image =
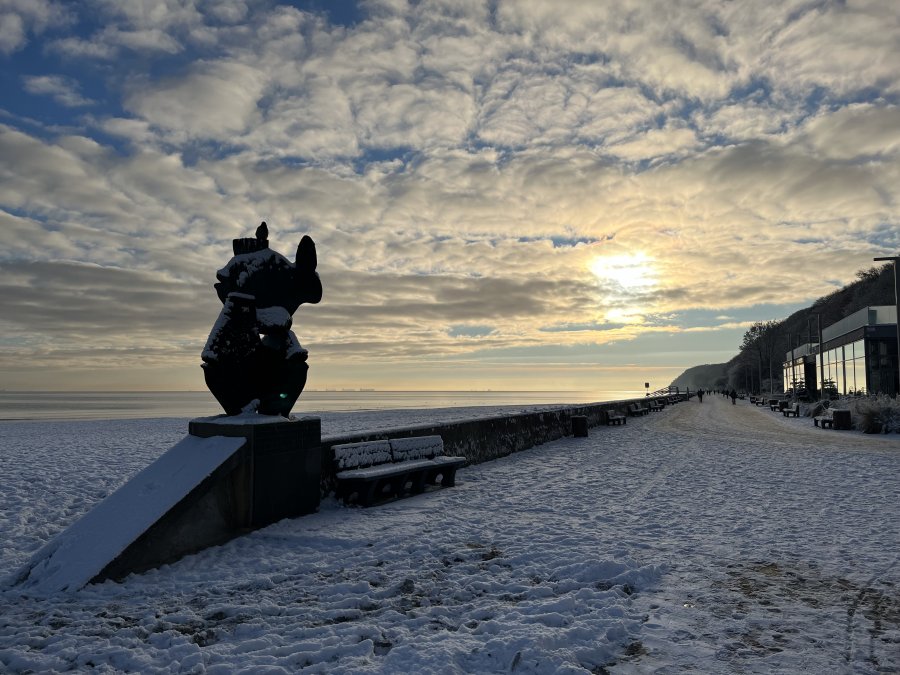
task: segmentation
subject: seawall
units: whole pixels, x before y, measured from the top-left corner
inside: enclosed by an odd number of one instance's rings
[[[629,404],[636,403],[643,405],[656,397],[567,406],[545,411],[488,417],[431,425],[427,424],[322,438],[322,494],[332,492],[334,485],[333,446],[347,443],[438,434],[443,439],[445,454],[465,457],[473,464],[492,460],[554,440],[572,435],[572,416],[586,416],[589,428],[599,425],[606,411],[625,414]]]

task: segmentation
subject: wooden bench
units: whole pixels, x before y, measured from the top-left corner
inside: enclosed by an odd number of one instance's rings
[[[793,406],[784,408],[782,411],[783,415],[786,417],[794,416],[799,418],[800,410],[800,404],[796,402]]]
[[[831,415],[825,414],[827,415],[817,416],[813,418],[814,426],[820,426],[823,428],[833,428],[833,419]]]
[[[644,407],[637,403],[633,403],[628,405],[627,410],[628,414],[634,416],[642,416],[649,413],[650,409]]]
[[[608,425],[613,425],[615,424],[622,425],[626,424],[626,416],[619,413],[614,410],[601,410],[600,415],[601,419],[601,423]]]
[[[657,412],[663,410],[666,405],[658,400],[654,399],[649,401],[649,411],[653,412]]]
[[[336,495],[346,502],[354,501],[362,506],[368,506],[376,501],[425,492],[426,485],[435,485],[440,478],[441,487],[454,487],[456,470],[467,463],[466,458],[443,455],[443,442],[440,436],[421,436],[415,437],[333,445],[336,486]]]

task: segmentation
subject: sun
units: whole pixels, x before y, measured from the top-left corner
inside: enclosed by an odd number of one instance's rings
[[[656,278],[652,260],[643,253],[607,256],[599,256],[590,263],[590,271],[601,281],[617,285],[624,294],[631,294],[650,289],[656,285]]]

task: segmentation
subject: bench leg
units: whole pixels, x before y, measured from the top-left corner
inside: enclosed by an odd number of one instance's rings
[[[441,485],[444,487],[455,487],[455,480],[456,466],[448,466],[442,470],[442,476]]]
[[[423,470],[415,473],[412,477],[410,490],[412,494],[420,494],[424,492],[426,483],[426,472]]]
[[[357,479],[350,479],[352,480],[338,481],[335,490],[335,496],[347,504],[354,502],[361,505],[368,497],[369,492],[373,489],[373,486],[365,481]],[[356,500],[351,499],[356,494]]]
[[[380,481],[374,480],[361,484],[357,492],[357,502],[360,506],[367,507],[373,503],[377,495],[378,489],[380,486]]]

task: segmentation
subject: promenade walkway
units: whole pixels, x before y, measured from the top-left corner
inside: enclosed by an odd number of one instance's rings
[[[648,436],[648,445],[627,442],[647,481],[617,507],[617,524],[634,517],[640,537],[633,542],[667,559],[672,566],[655,592],[644,594],[636,603],[649,615],[640,636],[646,653],[612,672],[754,672],[897,672],[900,661],[900,437],[866,435],[817,429],[808,418],[790,419],[762,408],[712,395],[700,403],[679,404],[668,414],[650,418],[645,428],[632,433]],[[657,517],[663,526],[660,537],[644,536]]]
[[[490,673],[900,673],[900,439],[818,429],[807,419],[788,419],[744,402],[712,396],[677,404],[619,427],[593,428],[588,438],[568,438],[460,471],[456,487],[367,509],[346,508],[327,500],[319,514],[280,523],[124,582],[90,587],[73,596],[26,599],[8,591],[0,593],[0,670],[18,672],[90,667],[147,672]],[[8,477],[4,487],[17,497],[0,523],[11,569],[24,562],[14,553],[36,534],[20,524],[38,514],[48,538],[91,504],[54,500],[60,489],[38,484],[32,471],[29,480]],[[122,451],[93,445],[57,451],[73,495],[96,480],[97,468]],[[22,427],[30,432],[4,449],[17,466],[47,466],[38,427]]]

